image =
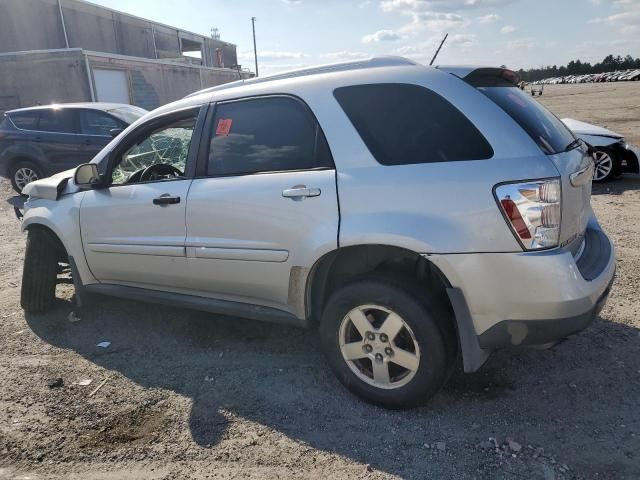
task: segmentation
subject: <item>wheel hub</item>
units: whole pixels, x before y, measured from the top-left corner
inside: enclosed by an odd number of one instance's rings
[[[398,388],[408,383],[416,374],[420,359],[420,351],[414,335],[408,324],[396,313],[385,307],[374,305],[364,305],[352,309],[343,319],[340,327],[339,338],[340,349],[344,359],[349,367],[359,378],[367,383],[380,388],[389,389]]]

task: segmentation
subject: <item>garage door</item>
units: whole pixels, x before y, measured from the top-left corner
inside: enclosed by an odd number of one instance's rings
[[[127,77],[127,72],[119,70],[97,69],[93,69],[93,73],[96,90],[96,96],[98,101],[103,102],[123,103],[128,104],[130,103],[128,82]]]

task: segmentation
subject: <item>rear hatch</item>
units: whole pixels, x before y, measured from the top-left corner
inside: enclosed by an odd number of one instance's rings
[[[464,77],[465,81],[475,87],[499,106],[523,129],[540,148],[542,154],[552,161],[560,174],[562,193],[561,220],[559,245],[568,247],[575,253],[579,247],[586,228],[591,211],[590,203],[593,163],[591,152],[587,145],[576,137],[560,120],[532,97],[516,86],[519,80],[517,74],[508,70],[491,68],[493,69],[476,69]]]

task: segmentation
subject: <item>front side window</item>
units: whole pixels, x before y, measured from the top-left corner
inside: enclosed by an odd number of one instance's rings
[[[113,129],[120,129],[126,126],[113,117],[100,111],[92,110],[80,110],[80,125],[81,133],[88,135],[110,136],[110,131]]]
[[[370,84],[338,88],[334,92],[335,97],[375,159],[382,165],[403,165],[425,163],[487,159],[493,157],[493,150],[485,138],[465,115],[444,98],[432,91],[416,85],[406,84]]]
[[[169,124],[144,135],[120,157],[120,161],[115,166],[112,172],[112,185],[130,184],[143,182],[168,180],[183,177],[189,152],[193,131],[196,121],[196,116],[195,116],[173,122]]]
[[[74,120],[75,114],[73,110],[69,109],[43,109],[40,113],[40,118],[38,130],[45,132],[58,133],[77,133],[74,127]]]
[[[219,104],[216,108],[210,145],[207,174],[212,175],[229,175],[331,167],[332,163],[326,140],[319,126],[305,105],[295,99],[287,97],[265,97]]]

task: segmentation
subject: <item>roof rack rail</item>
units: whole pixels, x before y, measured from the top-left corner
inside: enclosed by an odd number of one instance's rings
[[[380,57],[373,57],[361,60],[341,62],[297,69],[271,75],[256,77],[245,80],[240,80],[208,88],[194,92],[186,96],[186,98],[205,93],[215,92],[244,85],[252,85],[277,80],[307,76],[325,73],[383,67],[420,65],[419,63],[403,57],[395,56],[382,56]]]

